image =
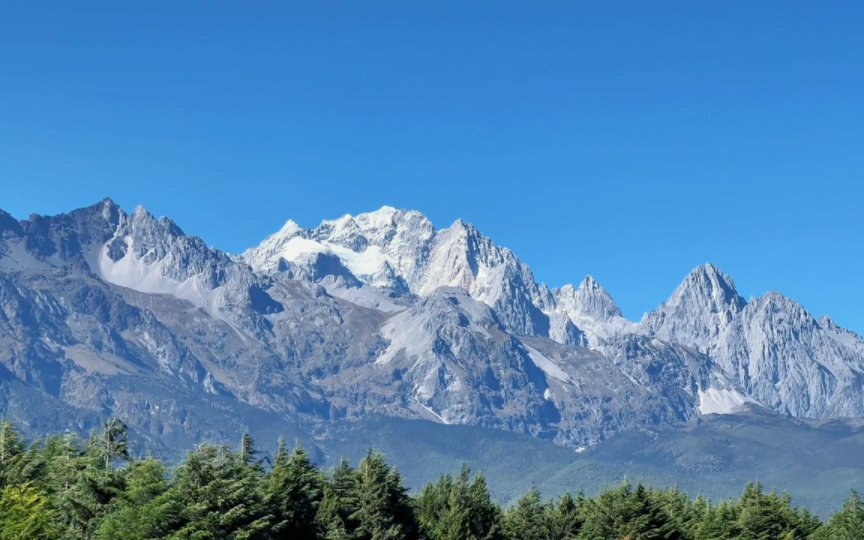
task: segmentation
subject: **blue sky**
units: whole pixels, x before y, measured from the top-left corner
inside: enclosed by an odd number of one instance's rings
[[[864,256],[861,243],[864,160],[864,2],[823,2],[485,2],[167,2],[5,3],[0,9],[0,207],[19,217],[65,211],[110,196],[129,210],[140,204],[221,248],[235,253],[258,242],[289,218],[311,227],[322,219],[389,206],[421,209],[441,228],[462,217],[531,264],[537,278],[557,287],[592,273],[612,294],[632,319],[663,301],[692,267],[710,260],[732,275],[744,297],[776,289],[860,332],[864,332]]]

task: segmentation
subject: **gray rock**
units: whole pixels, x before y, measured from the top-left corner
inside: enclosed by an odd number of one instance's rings
[[[234,258],[185,233],[168,218],[156,218],[140,207],[129,215],[109,200],[59,216],[35,216],[20,222],[0,212],[0,382],[4,412],[32,424],[41,406],[57,421],[38,424],[62,430],[71,423],[82,430],[108,415],[120,415],[153,447],[205,439],[238,437],[238,429],[325,433],[329,422],[385,416],[511,430],[574,447],[597,443],[619,432],[654,426],[679,427],[704,414],[732,412],[749,402],[779,413],[812,418],[861,417],[864,340],[825,317],[816,320],[798,304],[774,292],[747,304],[737,293],[731,280],[710,264],[695,270],[668,300],[637,323],[625,320],[610,294],[589,276],[578,286],[551,290],[536,283],[527,265],[461,220],[439,232],[421,213],[385,207],[376,212],[340,218],[306,230],[291,222],[258,246]]]

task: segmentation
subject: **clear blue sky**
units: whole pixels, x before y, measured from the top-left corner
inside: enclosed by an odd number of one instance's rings
[[[140,204],[221,248],[234,253],[259,242],[289,218],[311,227],[321,220],[389,205],[422,210],[441,228],[462,216],[531,265],[537,278],[555,287],[594,274],[633,319],[662,302],[692,267],[710,260],[734,277],[743,296],[777,290],[864,333],[864,255],[861,241],[864,157],[864,2],[739,1],[711,2],[623,2],[167,2],[4,2],[0,8],[0,207],[19,217],[65,211],[110,196],[129,210]]]

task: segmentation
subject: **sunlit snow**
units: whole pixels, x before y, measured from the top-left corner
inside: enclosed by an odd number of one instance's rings
[[[103,281],[144,293],[153,294],[168,294],[188,301],[198,307],[203,307],[206,303],[205,295],[198,287],[194,276],[182,282],[175,281],[163,275],[161,261],[153,264],[148,264],[140,259],[136,258],[131,247],[131,240],[125,239],[130,246],[123,258],[115,262],[107,254],[107,245],[101,247],[98,256],[96,271]]]
[[[698,409],[701,414],[730,414],[739,411],[745,403],[753,400],[736,391],[732,390],[710,388],[705,391],[700,390],[698,393],[699,400]]]
[[[562,382],[571,382],[570,377],[556,364],[551,360],[535,349],[526,345],[522,344],[528,352],[531,359],[538,368],[548,375]]]
[[[419,405],[428,412],[441,422],[444,424],[450,424],[447,420],[437,413],[432,408],[422,404],[418,402]]]
[[[374,363],[378,365],[385,365],[394,359],[401,349],[405,349],[406,355],[427,350],[431,345],[433,337],[430,333],[422,331],[424,323],[428,321],[429,316],[427,314],[412,317],[409,311],[391,318],[382,328],[380,333],[385,338],[390,340],[390,344],[383,354]]]

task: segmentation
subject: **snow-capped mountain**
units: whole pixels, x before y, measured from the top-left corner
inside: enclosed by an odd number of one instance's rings
[[[551,289],[535,282],[530,267],[461,219],[439,231],[422,213],[391,208],[329,221],[307,230],[292,221],[242,255],[230,256],[185,233],[169,219],[154,217],[141,207],[129,214],[107,199],[91,207],[58,216],[34,216],[21,222],[0,211],[0,403],[6,412],[34,422],[33,410],[54,410],[58,419],[74,417],[79,426],[108,413],[125,416],[133,428],[160,440],[180,434],[216,437],[239,422],[324,429],[328,421],[384,415],[515,430],[573,447],[594,443],[618,431],[686,423],[699,415],[734,412],[750,405],[804,418],[864,417],[864,340],[825,317],[815,320],[798,304],[774,292],[746,303],[737,293],[732,280],[710,264],[695,269],[662,305],[638,322],[626,320],[608,292],[589,275],[578,285]]]
[[[459,219],[448,228],[439,231],[419,212],[383,207],[379,211],[322,222],[316,229],[303,230],[290,220],[282,229],[242,255],[241,259],[258,271],[279,268],[280,261],[295,262],[315,253],[334,254],[361,283],[375,287],[397,291],[409,290],[422,297],[441,287],[458,287],[468,291],[472,297],[494,308],[499,318],[508,330],[525,335],[548,335],[549,322],[539,307],[540,293],[530,269],[508,249],[499,247],[469,224]]]
[[[395,290],[402,286],[422,297],[441,287],[461,287],[473,298],[491,307],[507,330],[519,335],[548,337],[565,345],[601,347],[609,340],[624,336],[649,335],[671,343],[681,343],[709,356],[718,364],[718,371],[736,390],[704,389],[703,396],[716,402],[711,411],[728,410],[747,402],[758,403],[773,410],[795,416],[822,418],[826,415],[857,416],[861,413],[857,391],[852,399],[845,397],[856,386],[864,341],[825,319],[809,342],[756,332],[762,326],[770,333],[779,330],[781,320],[759,321],[766,311],[756,309],[766,301],[775,307],[782,304],[801,327],[797,334],[806,338],[810,315],[770,294],[750,306],[738,295],[733,280],[710,263],[693,270],[668,300],[638,323],[626,320],[608,292],[589,275],[576,287],[568,285],[552,290],[534,283],[531,270],[505,248],[501,248],[462,220],[439,232],[420,214],[385,207],[376,212],[324,222],[317,228],[305,232],[292,222],[242,257],[258,270],[276,266],[280,259],[294,260],[311,251],[331,250],[362,283]],[[283,245],[286,237],[297,238],[288,249],[273,249],[273,245]],[[777,347],[785,347],[779,357]],[[789,357],[796,359],[784,366]]]

